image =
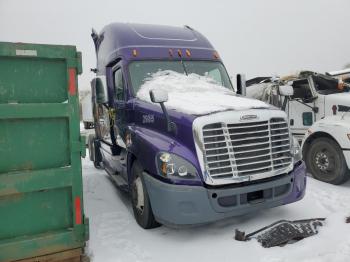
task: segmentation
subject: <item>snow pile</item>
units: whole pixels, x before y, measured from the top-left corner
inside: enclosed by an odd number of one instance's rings
[[[160,71],[151,75],[141,87],[137,94],[137,97],[144,101],[151,102],[149,92],[153,89],[161,89],[167,91],[169,99],[165,104],[168,108],[181,112],[196,115],[228,110],[243,110],[255,108],[268,108],[269,106],[263,102],[247,98],[236,96],[234,92],[222,86],[217,84],[214,80],[209,77],[192,74],[187,75],[168,70],[164,71]]]

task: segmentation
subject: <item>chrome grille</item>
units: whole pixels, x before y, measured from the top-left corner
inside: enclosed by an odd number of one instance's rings
[[[235,177],[241,177],[274,171],[281,170],[289,166],[292,162],[292,158],[290,152],[290,140],[287,122],[282,118],[271,118],[270,120],[246,123],[237,123],[233,124],[227,123],[215,123],[203,126],[204,157],[206,169],[211,178],[216,179]]]

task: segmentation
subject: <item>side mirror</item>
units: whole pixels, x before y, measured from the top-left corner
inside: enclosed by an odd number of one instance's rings
[[[105,87],[101,78],[94,78],[91,82],[92,93],[96,100],[96,103],[100,104],[105,103],[107,102],[106,91],[105,92]]]
[[[152,89],[154,90],[150,90],[150,97],[152,102],[155,103],[163,103],[168,101],[168,93],[166,91],[157,89]]]
[[[153,89],[155,90],[150,90],[150,97],[152,102],[155,103],[159,103],[164,114],[166,119],[167,125],[167,131],[170,132],[174,132],[175,135],[177,132],[177,127],[175,123],[171,121],[169,115],[165,106],[164,103],[168,101],[168,94],[166,91],[157,89]]]
[[[281,96],[293,96],[294,92],[293,87],[289,85],[281,85],[283,86],[279,86],[279,92]]]
[[[244,74],[237,74],[236,77],[237,94],[239,94],[243,96],[246,96],[246,78]]]
[[[96,78],[96,99],[97,103],[102,104],[100,103],[105,103],[107,102],[107,98],[105,93],[105,89],[102,81],[100,78]]]

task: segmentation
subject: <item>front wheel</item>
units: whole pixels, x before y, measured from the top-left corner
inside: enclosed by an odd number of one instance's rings
[[[142,176],[143,168],[136,159],[132,165],[131,174],[132,172],[131,194],[132,200],[132,204],[134,216],[137,222],[142,228],[147,229],[155,228],[161,225],[155,220],[152,209],[150,203],[147,190]]]
[[[336,142],[329,138],[318,138],[312,142],[309,149],[306,153],[306,163],[308,170],[312,175],[315,178],[324,182],[333,184],[338,185],[343,183],[349,179],[348,169],[342,150]]]

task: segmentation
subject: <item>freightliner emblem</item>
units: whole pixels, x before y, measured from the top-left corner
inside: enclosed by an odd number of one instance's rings
[[[240,120],[245,121],[255,119],[259,118],[258,117],[257,115],[244,115],[240,117]]]

